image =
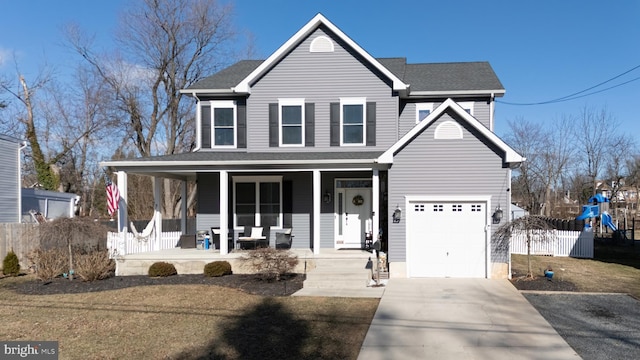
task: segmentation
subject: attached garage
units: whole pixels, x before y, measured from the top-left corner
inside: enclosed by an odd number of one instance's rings
[[[486,278],[488,273],[489,253],[489,219],[488,215],[489,199],[484,197],[467,198],[414,198],[407,201],[407,268],[409,277],[447,277],[470,278]]]

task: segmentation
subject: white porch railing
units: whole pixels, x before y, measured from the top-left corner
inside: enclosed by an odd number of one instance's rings
[[[108,232],[107,237],[107,246],[112,257],[145,252],[175,248],[182,233],[178,231],[179,232],[162,232],[159,241],[156,240],[153,232],[149,237],[143,238],[137,238],[133,233],[129,232],[117,233],[119,232]]]
[[[580,258],[593,258],[593,245],[594,235],[593,231],[545,230],[552,234],[543,234],[541,229],[537,231],[533,231],[531,251],[531,255],[568,256]],[[510,246],[510,250],[512,254],[527,254],[526,236],[525,231],[515,231],[512,235]],[[547,242],[541,239],[549,239]]]

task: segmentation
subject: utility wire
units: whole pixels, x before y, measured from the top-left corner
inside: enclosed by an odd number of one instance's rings
[[[558,98],[546,101],[529,103],[521,103],[509,102],[498,100],[496,102],[509,105],[525,106],[540,105],[555,103],[573,100],[602,92],[621,86],[625,85],[632,82],[640,79],[640,77],[635,78],[625,82],[611,86],[607,88],[585,94],[584,93],[591,90],[617,79],[639,68],[640,68],[640,64],[618,75],[600,83],[575,93]]]

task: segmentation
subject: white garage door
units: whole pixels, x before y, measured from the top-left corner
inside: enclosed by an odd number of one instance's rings
[[[486,237],[485,232],[487,227],[486,210],[486,202],[451,202],[445,201],[437,202],[426,201],[422,202],[410,202],[407,217],[407,261],[409,277],[486,277]]]

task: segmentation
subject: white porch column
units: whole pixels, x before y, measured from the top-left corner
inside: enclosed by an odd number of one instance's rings
[[[187,200],[188,202],[187,195],[187,183],[184,179],[181,183],[181,231],[183,235],[187,234]]]
[[[313,223],[312,227],[313,245],[313,250],[314,254],[320,254],[320,224],[321,190],[321,175],[319,170],[313,170],[313,187],[312,191],[313,203]]]
[[[162,233],[162,214],[161,210],[162,208],[161,201],[162,179],[154,176],[153,181],[154,207],[154,224],[155,240],[151,248],[153,250],[159,250]]]
[[[377,237],[379,232],[379,219],[380,213],[379,208],[380,198],[379,200],[380,190],[379,169],[373,169],[372,184],[372,236],[373,242],[377,241]]]
[[[118,205],[118,232],[128,232],[128,223],[127,200],[127,174],[123,171],[117,171],[117,185],[120,196],[120,199]]]
[[[228,225],[229,221],[228,216],[228,172],[223,169],[220,173],[220,216],[219,215],[220,223],[220,254],[225,255],[229,253],[228,244]]]

